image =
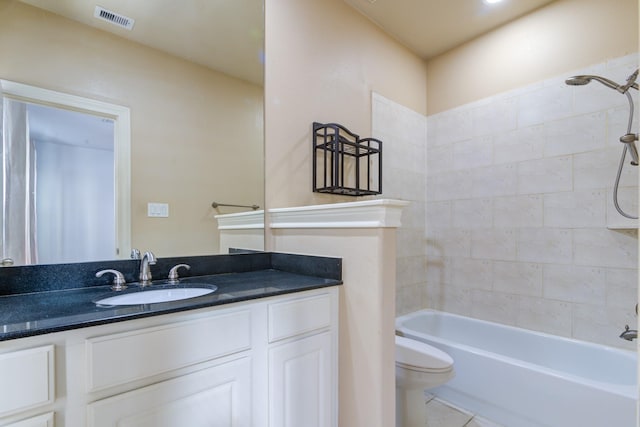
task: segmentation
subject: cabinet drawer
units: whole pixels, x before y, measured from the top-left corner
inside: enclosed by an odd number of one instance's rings
[[[94,391],[142,379],[226,355],[251,349],[251,315],[248,309],[197,320],[88,339],[86,343],[89,391]]]
[[[316,296],[303,298],[282,302],[270,304],[268,309],[269,315],[269,342],[272,342],[330,326],[332,313],[331,297],[328,293]]]
[[[30,418],[13,423],[9,424],[3,427],[54,427],[54,414],[55,413],[51,412],[46,414]]]
[[[54,402],[54,386],[55,382],[54,363],[54,345],[47,346],[1,354],[0,355],[0,380],[5,386],[0,387],[0,416],[6,415],[38,407]]]
[[[251,360],[248,356],[186,375],[121,394],[89,404],[87,408],[88,427],[146,427],[207,426],[244,427],[252,425],[251,368]]]

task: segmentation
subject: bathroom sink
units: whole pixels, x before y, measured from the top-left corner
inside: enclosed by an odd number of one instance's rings
[[[194,298],[212,293],[217,289],[214,285],[207,288],[196,287],[190,288],[185,288],[155,289],[123,294],[109,297],[98,300],[95,304],[102,305],[116,306],[125,305],[135,305],[161,303],[187,299]]]

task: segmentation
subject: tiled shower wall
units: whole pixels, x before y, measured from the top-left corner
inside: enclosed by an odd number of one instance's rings
[[[596,82],[583,86],[566,86],[564,80],[573,74],[597,74],[622,83],[637,67],[637,54],[613,60],[434,115],[427,118],[426,205],[421,202],[414,215],[426,207],[426,224],[424,250],[413,236],[420,228],[411,216],[411,226],[400,229],[399,250],[398,301],[399,312],[411,311],[420,299],[424,306],[563,336],[633,349],[636,345],[617,338],[625,324],[636,325],[634,306],[637,300],[638,266],[638,246],[636,222],[623,218],[615,211],[612,201],[613,185],[623,146],[617,139],[626,132],[628,109],[626,97]],[[637,216],[638,167],[630,166],[627,154],[619,195],[623,208]],[[413,187],[410,195],[399,190],[393,197],[419,201],[422,184]],[[425,251],[427,269],[418,261]],[[405,156],[421,155],[418,148]],[[419,167],[409,179],[421,174]],[[635,122],[633,132],[639,132]]]
[[[372,136],[383,141],[383,197],[406,200],[412,202],[402,213],[402,224],[397,233],[397,273],[396,310],[397,314],[403,314],[423,308],[427,285],[425,231],[426,167],[426,154],[427,122],[426,117],[373,92],[372,99]]]

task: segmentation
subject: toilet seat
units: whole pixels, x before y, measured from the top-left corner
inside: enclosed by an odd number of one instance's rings
[[[396,366],[412,371],[426,373],[443,373],[450,372],[453,368],[453,359],[446,353],[434,347],[423,342],[396,335],[395,339],[396,345]]]

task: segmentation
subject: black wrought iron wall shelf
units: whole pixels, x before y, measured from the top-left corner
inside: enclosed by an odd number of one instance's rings
[[[335,123],[329,123],[325,124],[313,122],[313,192],[326,193],[354,196],[376,195],[382,193],[382,141],[372,138],[361,138],[343,126]]]

